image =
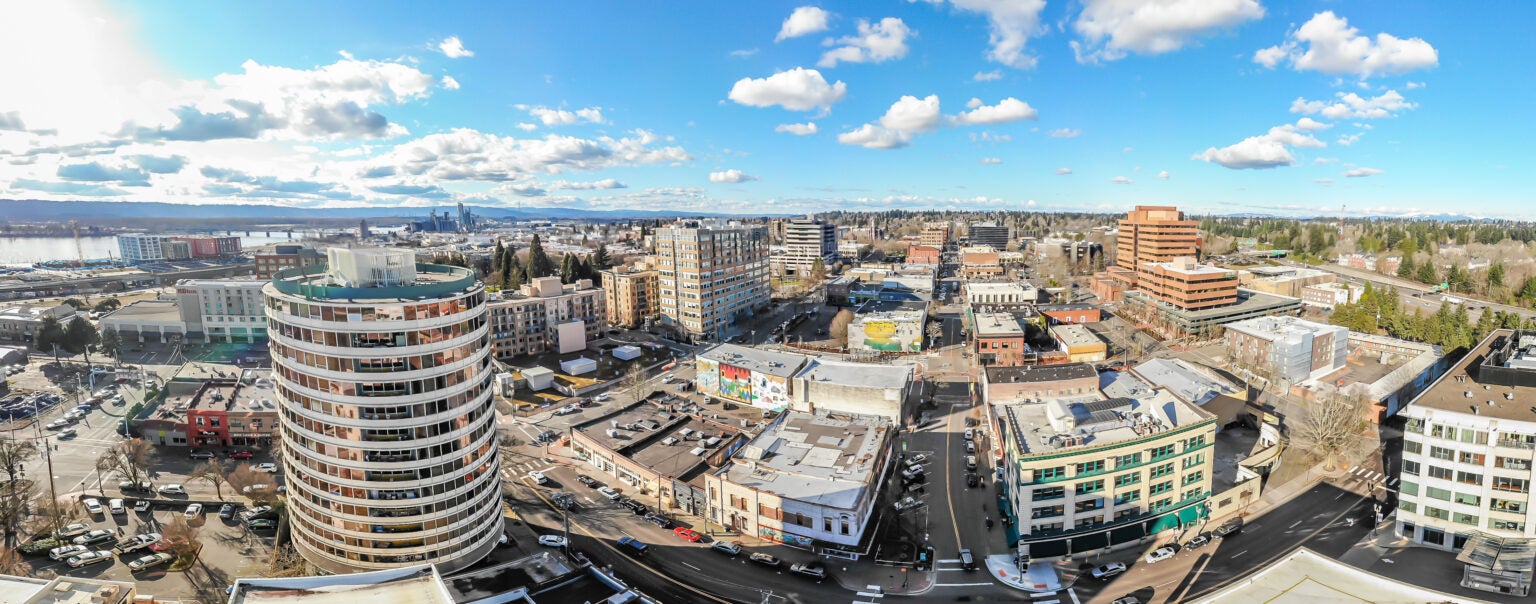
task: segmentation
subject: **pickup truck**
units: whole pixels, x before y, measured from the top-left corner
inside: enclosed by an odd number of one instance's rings
[[[624,536],[617,540],[620,550],[628,554],[635,556],[642,556],[646,554],[648,550],[648,546],[644,543],[632,537]]]
[[[112,549],[119,554],[125,554],[137,551],[148,547],[161,539],[161,535],[157,533],[151,533],[132,536],[118,542]]]

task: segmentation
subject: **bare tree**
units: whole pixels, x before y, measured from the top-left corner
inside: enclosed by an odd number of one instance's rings
[[[161,529],[162,539],[169,547],[165,550],[179,557],[186,557],[196,553],[199,548],[199,529],[188,523],[183,515],[173,515],[171,521]]]
[[[224,468],[215,460],[209,460],[204,463],[199,465],[190,476],[195,479],[201,480],[215,487],[217,498],[223,501],[222,491],[222,487],[228,483]]]
[[[135,482],[141,482],[146,480],[149,472],[149,462],[153,449],[152,445],[141,439],[132,439],[113,445],[98,458],[98,468],[103,470],[103,474],[115,472],[124,480]]]
[[[272,494],[270,474],[257,470],[249,464],[241,464],[233,470],[224,475],[225,482],[237,493],[249,499],[253,502],[268,500]]]
[[[0,574],[25,577],[32,574],[32,568],[29,562],[16,550],[9,547],[0,547]]]
[[[1307,450],[1323,457],[1326,471],[1335,469],[1338,457],[1356,437],[1365,420],[1363,399],[1357,395],[1335,392],[1319,396],[1306,408],[1305,416],[1296,428],[1295,437]]]
[[[29,503],[35,495],[36,488],[32,482],[11,482],[0,486],[4,493],[0,495],[0,531],[3,535],[0,544],[7,546],[13,545],[16,537],[20,534],[24,523],[29,517]]]
[[[620,387],[630,395],[631,400],[638,401],[644,397],[642,391],[647,380],[645,369],[639,359],[631,361],[620,381]]]
[[[31,440],[0,440],[0,472],[4,472],[7,483],[14,483],[20,478],[26,463],[37,457],[38,451],[37,447]]]
[[[51,534],[57,531],[65,525],[81,516],[81,509],[77,500],[71,496],[62,500],[45,494],[39,494],[33,500],[29,508],[32,512],[31,519],[32,530],[40,532],[45,530]]]
[[[843,309],[834,316],[829,327],[829,333],[832,338],[841,344],[847,345],[848,333],[849,326],[854,320],[854,314],[851,310]]]
[[[293,577],[310,576],[316,574],[312,566],[291,546],[283,546],[276,549],[268,566],[262,574],[266,577]]]

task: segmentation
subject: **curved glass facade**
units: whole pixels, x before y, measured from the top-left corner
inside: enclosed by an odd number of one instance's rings
[[[346,290],[352,298],[317,297],[324,288],[264,287],[275,388],[281,404],[282,451],[280,461],[288,477],[290,522],[297,549],[316,566],[340,573],[433,563],[444,573],[473,564],[492,550],[501,531],[500,486],[489,339],[484,291],[472,281],[463,289],[444,294],[439,283],[415,293],[410,286],[388,287],[392,300],[359,300],[359,289]]]

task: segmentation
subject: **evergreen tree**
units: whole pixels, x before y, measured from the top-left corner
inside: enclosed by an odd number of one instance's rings
[[[500,240],[498,239],[492,255],[492,271],[501,271],[504,259],[505,249]]]
[[[1416,280],[1422,283],[1429,284],[1437,284],[1437,273],[1432,261],[1427,261],[1423,264],[1418,266],[1417,271]]]
[[[576,261],[576,280],[585,279],[596,279],[592,264],[588,262],[587,257],[578,257]]]
[[[514,290],[519,289],[524,282],[525,269],[514,254],[509,253],[507,257],[505,272],[506,276],[503,287],[504,290]]]
[[[1407,279],[1411,279],[1414,277],[1415,269],[1415,265],[1412,256],[1405,254],[1399,267],[1396,274],[1397,277]]]
[[[55,365],[59,365],[59,355],[66,338],[64,327],[56,317],[50,315],[43,318],[38,329],[33,333],[33,346],[43,353],[52,353],[55,359]]]
[[[1487,274],[1487,283],[1490,288],[1496,288],[1504,286],[1505,269],[1502,261],[1491,265]]]
[[[576,259],[574,254],[567,253],[563,256],[559,272],[560,279],[563,284],[569,284],[574,282],[576,275]]]
[[[527,269],[526,273],[529,280],[556,274],[556,268],[552,260],[543,249],[540,236],[536,233],[532,238],[528,252]]]
[[[64,337],[61,345],[65,351],[71,354],[83,354],[87,365],[90,365],[90,352],[100,340],[100,335],[95,325],[81,315],[76,315],[74,319],[68,323],[64,330]]]
[[[592,258],[592,267],[595,273],[612,268],[612,260],[608,253],[604,244],[600,244],[597,249]]]

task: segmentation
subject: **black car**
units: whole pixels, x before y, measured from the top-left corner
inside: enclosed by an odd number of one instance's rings
[[[591,487],[598,482],[596,480],[584,474],[579,474],[576,479],[576,480],[584,485]]]
[[[979,478],[977,474],[973,473],[968,473],[966,476],[967,488],[973,488],[978,486],[979,482]]]
[[[645,514],[649,511],[647,506],[637,501],[630,499],[626,499],[620,502],[620,505],[630,509],[635,514]]]
[[[646,521],[650,522],[662,529],[668,529],[672,528],[672,522],[662,515],[654,513],[647,513],[644,517]]]
[[[1215,536],[1224,538],[1239,533],[1242,529],[1243,525],[1241,519],[1236,519],[1220,526],[1214,532]]]

